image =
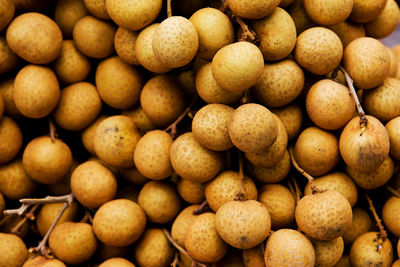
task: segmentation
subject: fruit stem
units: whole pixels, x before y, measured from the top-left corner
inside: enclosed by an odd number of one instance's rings
[[[371,211],[373,215],[377,225],[379,229],[380,237],[378,243],[381,248],[382,246],[383,241],[387,238],[387,234],[376,211],[374,206],[373,205],[372,201],[368,195],[368,194],[365,193],[365,196],[368,202],[370,211]],[[379,251],[379,248],[378,249]]]
[[[15,234],[19,233],[19,231],[22,226],[28,219],[30,220],[34,220],[35,216],[34,212],[39,208],[39,204],[35,204],[26,215],[19,221],[17,225],[16,225],[11,229],[11,233]]]
[[[6,216],[2,218],[0,222],[0,226],[1,226],[12,217],[10,216]]]
[[[172,138],[174,138],[176,134],[177,130],[177,124],[183,120],[185,116],[189,113],[192,107],[196,101],[198,97],[197,94],[192,100],[192,101],[189,105],[179,117],[170,125],[163,131],[167,132],[170,131],[170,134]]]
[[[240,103],[241,105],[246,104],[250,102],[250,94],[249,90],[245,90],[243,95],[240,99]]]
[[[174,259],[172,263],[171,262],[171,267],[178,267],[179,261],[179,254],[177,251],[174,256]]]
[[[208,208],[208,201],[206,200],[204,200],[198,208],[193,211],[193,213],[194,215],[198,215],[204,213]]]
[[[168,231],[164,228],[162,229],[167,238],[173,246],[185,256],[192,261],[192,266],[193,266],[207,267],[208,266],[197,261],[193,258],[191,256],[187,251],[178,244],[177,244]]]
[[[171,4],[172,0],[167,0],[167,16],[168,18],[172,16],[172,11]]]
[[[309,184],[313,194],[320,192],[321,192],[316,186],[314,182],[314,178],[300,167],[297,162],[294,156],[293,147],[289,147],[289,152],[291,161],[293,165],[300,173],[301,174],[308,179]]]
[[[397,190],[389,186],[386,186],[386,189],[394,195],[395,197],[400,198],[400,192]]]
[[[293,176],[290,176],[290,178],[292,181],[294,185],[295,198],[295,202],[298,203],[298,201],[299,201],[301,197],[301,193],[300,189],[296,180]]]
[[[92,216],[88,210],[85,210],[85,214],[81,221],[81,222],[85,223],[90,222],[92,225],[93,221],[93,220]]]
[[[341,66],[339,66],[340,69],[343,73],[345,77],[350,93],[356,104],[356,106],[360,119],[360,125],[364,130],[367,125],[368,121],[365,115],[365,113],[357,96],[357,94],[353,84],[353,81],[347,71]]]
[[[56,128],[54,124],[50,118],[49,121],[49,134],[52,142],[54,143],[55,141],[55,137],[57,136],[56,132]]]
[[[239,183],[240,181],[239,187],[239,191],[236,195],[235,199],[233,200],[238,201],[244,201],[245,199],[244,181],[243,164],[243,156],[241,152],[239,150]]]

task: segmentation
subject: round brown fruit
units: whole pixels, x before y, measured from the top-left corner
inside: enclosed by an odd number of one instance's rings
[[[14,17],[15,9],[15,4],[13,0],[1,0],[0,9],[1,18],[0,19],[0,31],[3,31],[12,19]]]
[[[259,245],[250,249],[242,250],[242,256],[244,267],[265,267],[264,258],[264,253],[263,249],[264,247],[263,245]]]
[[[307,14],[304,8],[303,4],[303,0],[295,0],[292,5],[291,4],[288,8],[288,12],[291,16],[294,22],[295,22],[297,35],[298,35],[309,28],[316,26],[316,25]]]
[[[48,204],[44,204],[41,208],[37,215],[36,219],[36,223],[37,229],[41,236],[45,236],[50,227],[53,223],[63,207],[65,203],[50,203]],[[78,206],[76,202],[73,202],[64,212],[60,218],[56,225],[69,221],[74,221],[78,213]]]
[[[96,17],[102,19],[106,20],[110,19],[110,17],[106,9],[106,0],[83,0],[86,7],[91,14]]]
[[[27,260],[28,256],[28,251],[25,244],[22,239],[17,236],[13,234],[0,233],[0,266],[18,267],[22,266],[25,261]]]
[[[327,27],[331,30],[336,33],[341,40],[344,48],[351,42],[356,39],[359,38],[364,37],[366,36],[365,29],[363,25],[364,24],[360,24],[349,21],[346,21],[341,23]]]
[[[344,249],[344,245],[343,238],[339,237],[332,240],[324,241],[314,239],[310,239],[313,245],[315,252],[315,266],[333,266],[339,261],[343,254]]]
[[[37,256],[35,257],[30,259],[26,261],[22,267],[39,267],[37,266],[46,267],[66,267],[66,266],[63,262],[56,259],[46,258],[42,256]]]
[[[194,211],[198,209],[200,205],[191,205],[184,209],[178,214],[173,223],[171,229],[171,235],[176,242],[183,247],[185,246],[184,243],[187,231],[192,225],[194,221],[198,216],[194,214]]]
[[[392,196],[385,203],[382,210],[382,218],[385,225],[388,230],[397,237],[400,237],[400,198]]]
[[[198,183],[194,182],[184,179],[178,179],[176,186],[177,186],[177,190],[181,198],[185,201],[192,204],[202,203],[205,199],[205,195],[204,191],[206,186],[202,183]]]
[[[288,141],[290,141],[297,137],[300,132],[302,125],[303,117],[303,113],[302,109],[298,103],[292,102],[292,103],[280,108],[271,109],[271,112],[277,115],[281,120],[285,126],[286,131],[288,136]]]
[[[81,140],[83,145],[86,149],[88,151],[93,155],[95,156],[96,154],[94,148],[94,139],[98,125],[105,119],[108,117],[101,115],[92,123],[85,129],[82,131],[81,136]]]
[[[88,14],[88,12],[82,0],[61,0],[57,2],[57,4],[54,13],[54,19],[57,24],[60,28],[63,34],[64,39],[72,36],[73,29],[78,20]]]
[[[397,160],[400,160],[400,138],[399,140],[400,134],[400,116],[391,120],[387,123],[385,127],[389,137],[390,141],[390,155]]]
[[[241,17],[249,19],[259,19],[264,17],[271,13],[278,6],[280,2],[279,0],[227,0],[229,6],[235,14]]]
[[[353,0],[353,8],[351,13],[349,19],[359,23],[365,23],[373,20],[379,16],[385,7],[387,2],[387,0]]]
[[[303,3],[305,9],[309,17],[315,22],[321,25],[327,26],[334,25],[344,22],[349,16],[352,11],[353,4],[353,0],[332,0],[328,1],[320,0],[304,0]]]
[[[8,162],[15,158],[19,152],[22,146],[23,137],[20,129],[17,123],[12,119],[6,116],[4,116],[0,121],[0,165]]]
[[[116,258],[112,258],[105,261],[101,264],[100,263],[99,267],[112,267],[116,266],[123,267],[135,267],[135,265],[129,261],[123,258],[115,257]]]
[[[0,74],[2,74],[10,71],[16,68],[18,63],[20,62],[19,58],[10,48],[4,36],[0,36]]]
[[[138,32],[128,30],[122,27],[119,27],[116,32],[114,38],[114,45],[117,55],[125,62],[129,64],[135,65],[139,65],[140,64],[137,58],[136,53],[136,43],[138,36]]]
[[[352,224],[350,228],[346,231],[344,232],[343,236],[342,236],[345,243],[346,244],[352,244],[359,236],[372,230],[373,226],[373,224],[370,217],[369,218],[368,212],[363,209],[359,208],[353,208],[353,215]]]
[[[131,118],[137,127],[144,132],[148,132],[158,127],[149,119],[140,106],[137,106],[136,108],[129,110],[125,110],[121,112],[121,115],[123,115]]]
[[[373,20],[365,24],[366,32],[368,36],[378,39],[386,37],[390,35],[396,28],[398,24],[400,13],[398,4],[393,0],[388,0],[384,8],[380,14]]]

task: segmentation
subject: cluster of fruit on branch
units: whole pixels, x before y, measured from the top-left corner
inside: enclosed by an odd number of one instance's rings
[[[178,267],[372,266],[400,267],[400,44],[389,49],[379,39],[390,36],[399,24],[399,6],[394,0],[30,0],[0,0],[0,266],[15,267],[25,266]]]

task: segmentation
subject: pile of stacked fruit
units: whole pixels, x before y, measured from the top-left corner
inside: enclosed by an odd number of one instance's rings
[[[0,212],[0,259],[0,266],[141,266],[145,267],[186,266],[400,266],[400,174],[400,45],[389,49],[379,39],[389,36],[399,24],[399,7],[393,0],[60,0],[0,0]]]

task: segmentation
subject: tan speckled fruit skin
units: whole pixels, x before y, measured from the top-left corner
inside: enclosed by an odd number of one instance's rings
[[[313,27],[303,32],[298,36],[294,53],[294,57],[297,63],[307,70],[314,74],[321,75],[327,74],[337,68],[342,59],[343,53],[343,47],[340,38],[331,30],[321,27]]]
[[[205,199],[204,189],[205,185],[202,183],[198,183],[194,182],[184,179],[179,179],[176,185],[177,186],[177,190],[181,198],[187,202],[193,204],[202,203]]]
[[[86,223],[65,222],[56,226],[50,235],[49,240],[49,246],[51,250],[55,255],[59,259],[67,264],[78,264],[83,263],[89,259],[93,255],[97,248],[97,241],[95,236],[93,232],[92,226]]]
[[[1,57],[0,64],[0,74],[2,74],[12,70],[16,68],[20,60],[18,56],[11,50],[4,36],[0,36],[0,59]]]
[[[223,89],[236,92],[239,91],[243,91],[254,85],[260,77],[263,71],[264,63],[264,59],[261,52],[258,47],[251,43],[247,42],[236,42],[222,48],[217,52],[212,61],[212,73],[216,81]]]
[[[234,13],[241,17],[249,19],[259,19],[264,17],[271,13],[278,6],[280,2],[279,0],[228,0],[229,7],[231,8]]]
[[[262,245],[259,245],[253,248],[242,250],[242,257],[244,265],[244,267],[265,267],[264,261],[264,257],[263,253],[264,253]]]
[[[114,266],[123,267],[135,267],[135,265],[129,261],[124,258],[119,258],[115,257],[117,258],[112,258],[105,261],[101,264],[100,263],[99,267],[116,267]]]
[[[137,38],[139,33],[137,32],[128,30],[122,27],[119,27],[116,32],[114,38],[114,45],[116,52],[121,59],[125,62],[129,64],[135,65],[139,65],[140,64],[136,56],[136,49],[135,49]]]
[[[378,241],[379,232],[369,232],[362,235],[355,240],[351,247],[350,256],[351,266],[356,267],[373,266],[390,267],[392,263],[393,259],[393,249],[391,243],[389,239],[384,239],[381,249],[377,251]]]
[[[42,256],[36,256],[35,258],[27,260],[22,267],[66,267],[66,265],[62,262],[56,259],[49,259]]]
[[[313,180],[318,189],[322,191],[331,190],[336,191],[342,194],[349,202],[352,207],[356,204],[358,197],[358,193],[357,188],[355,184],[351,178],[345,173],[339,172],[333,172],[320,177]],[[308,195],[312,194],[309,182],[304,189],[304,195]]]
[[[91,67],[89,59],[78,50],[75,46],[72,40],[64,40],[62,46],[61,52],[59,57],[54,61],[53,66],[54,70],[57,75],[58,79],[62,82],[69,84],[85,80],[88,75],[90,71]]]
[[[198,216],[192,213],[200,206],[198,205],[191,205],[184,209],[178,214],[173,223],[171,229],[171,235],[176,242],[183,247],[185,246],[184,243],[186,234],[188,229],[190,228],[194,221]]]
[[[290,59],[286,59],[276,63],[266,63],[262,74],[260,78],[251,90],[252,92],[261,103],[268,107],[281,107],[291,103],[302,91],[304,84],[304,72],[296,62]]]
[[[371,21],[375,19],[383,10],[388,0],[353,0],[353,8],[351,13],[349,19],[359,23],[363,23]]]
[[[0,265],[10,267],[20,267],[25,261],[28,257],[28,251],[23,241],[17,236],[13,234],[0,233]]]
[[[248,163],[248,169],[254,178],[263,183],[276,183],[281,181],[289,174],[291,167],[290,157],[288,152],[286,150],[281,160],[275,165],[269,168],[270,167],[263,167],[255,166],[250,163]]]
[[[40,210],[37,214],[36,221],[37,230],[38,230],[41,236],[44,236],[58,215],[60,211],[63,207],[65,203],[50,203],[42,206]],[[60,219],[57,223],[57,225],[67,221],[74,221],[78,213],[78,206],[76,202],[73,202],[71,206],[68,207],[62,215]]]
[[[177,68],[188,64],[196,55],[199,45],[199,38],[195,26],[186,18],[179,16],[173,16],[164,20],[156,29],[152,43],[152,46],[155,57],[164,65],[171,68]]]
[[[72,131],[79,131],[87,127],[97,118],[102,106],[101,100],[95,86],[87,82],[79,82],[65,88],[61,91],[61,96],[59,102],[54,111],[53,116],[56,123],[64,129]]]
[[[5,105],[3,96],[2,95],[0,91],[0,121],[3,117],[5,109]]]
[[[91,14],[96,17],[102,19],[106,20],[110,19],[110,17],[106,9],[106,3],[105,5],[106,0],[83,0],[86,7]]]
[[[305,10],[312,20],[321,25],[328,26],[337,24],[345,21],[349,16],[352,10],[353,4],[353,0],[333,0],[329,1],[319,0],[304,0],[303,2]]]
[[[12,19],[14,17],[15,9],[15,4],[13,0],[3,0],[1,1],[0,10],[0,15],[1,13],[0,20],[0,31],[3,31]]]
[[[76,199],[83,205],[90,208],[97,208],[114,198],[117,190],[117,182],[115,177],[111,171],[100,163],[95,161],[88,161],[84,163],[79,165],[73,172],[71,176],[71,189],[74,194]]]
[[[54,20],[60,28],[63,34],[63,38],[71,38],[74,26],[79,19],[85,16],[89,13],[84,4],[82,0],[62,0],[58,1],[54,12]]]
[[[220,207],[227,202],[234,200],[240,188],[240,184],[239,173],[234,171],[226,170],[218,175],[212,180],[205,185],[205,195],[208,203],[211,209],[216,213]],[[256,200],[258,195],[257,189],[253,181],[249,177],[245,176],[243,180],[244,193],[247,199],[251,199]]]
[[[114,51],[114,37],[116,29],[111,23],[98,19],[92,16],[85,16],[78,21],[75,26],[73,32],[73,40],[76,47],[84,54],[90,57],[99,59],[109,57]]]
[[[370,172],[376,170],[388,157],[390,145],[388,135],[386,130],[382,123],[374,117],[367,115],[366,117],[368,121],[366,128],[362,132],[360,125],[360,118],[358,117],[353,118],[345,127],[340,136],[339,144],[340,154],[347,165],[354,170],[361,172]]]
[[[104,204],[97,210],[93,219],[93,231],[95,232],[96,236],[102,243],[113,246],[128,246],[137,240],[142,234],[146,225],[146,215],[140,206],[131,200],[125,199],[119,199],[115,200],[111,200]]]
[[[145,84],[141,92],[140,99],[140,103],[143,110],[150,120],[159,126],[166,126],[173,122],[185,109],[185,101],[183,92],[173,79],[165,75],[160,75],[152,78]]]
[[[299,136],[294,147],[294,155],[300,167],[313,176],[320,176],[326,174],[336,166],[340,158],[339,153],[339,144],[336,136],[325,130],[315,127],[309,127],[302,132]]]
[[[278,124],[276,119],[270,111],[262,105],[252,103],[250,104],[245,104],[238,107],[233,114],[228,126],[229,135],[233,144],[242,151],[245,152],[261,153],[270,147],[276,140],[278,132]]]
[[[396,117],[388,122],[385,127],[389,137],[390,141],[390,155],[394,158],[398,160],[400,160],[400,117]]]
[[[345,86],[341,84],[328,79],[324,79],[314,84],[308,92],[306,99],[306,106],[307,112],[311,120],[318,126],[327,130],[335,130],[344,126],[352,117],[355,111],[355,102],[349,93],[349,89]]]
[[[106,0],[106,8],[107,12],[113,21],[120,26],[132,31],[136,31],[142,29],[153,21],[158,15],[161,9],[162,5],[162,0]]]
[[[233,145],[230,139],[228,132],[228,125],[231,118],[235,110],[231,107],[226,105],[220,104],[209,104],[197,111],[192,121],[192,131],[193,135],[198,142],[202,145],[209,149],[217,151],[223,151],[233,147]]]
[[[384,45],[378,40],[368,37],[362,37],[364,38],[359,38],[351,42],[344,51],[343,62],[344,67],[354,81],[356,87],[360,89],[371,89],[381,84],[388,75],[390,67],[390,57]]]
[[[202,183],[210,180],[214,177],[222,170],[224,161],[224,155],[220,152],[212,151],[200,145],[195,139],[192,133],[190,132],[181,135],[175,140],[171,148],[170,155],[172,166],[176,173],[184,179],[190,180],[190,181]]]
[[[373,226],[373,224],[366,210],[359,208],[354,208],[353,211],[353,215],[352,224],[350,228],[346,231],[344,232],[343,236],[342,236],[345,243],[346,244],[352,244],[358,237],[367,232],[372,230]]]
[[[228,91],[222,88],[216,81],[212,74],[212,66],[211,61],[202,66],[197,73],[195,80],[196,85],[195,85],[198,95],[206,102],[210,104],[216,103],[225,104],[232,104],[239,100],[242,95],[241,91],[234,92],[232,91]]]
[[[15,78],[13,95],[16,106],[23,115],[30,118],[42,118],[46,116],[54,109],[58,102],[60,97],[60,87],[56,75],[50,68],[37,65],[27,65],[19,71]]]
[[[291,267],[295,266],[302,267],[313,267],[315,262],[315,254],[314,249],[311,242],[306,238],[306,236],[299,232],[291,229],[281,229],[271,234],[266,244],[264,258],[266,267]]]
[[[388,0],[385,7],[378,17],[371,21],[365,24],[366,32],[368,36],[378,39],[383,38],[390,35],[396,28],[398,24],[400,14],[399,13],[399,7],[394,0]]]
[[[343,254],[341,258],[336,264],[336,265],[333,266],[335,267],[351,267],[350,258],[348,254]]]
[[[173,141],[171,137],[167,132],[159,130],[154,130],[146,133],[138,142],[134,152],[134,159],[135,165],[139,172],[143,174],[147,178],[155,180],[160,180],[166,178],[172,174],[172,167],[170,161],[170,149],[172,145]]]
[[[366,36],[365,29],[363,25],[364,24],[360,24],[348,21],[346,21],[341,23],[327,27],[331,30],[336,33],[341,40],[344,48],[352,41],[358,38],[364,37]]]
[[[140,106],[137,107],[131,110],[126,110],[121,112],[121,115],[127,116],[131,118],[134,122],[137,127],[145,132],[153,130],[158,127],[147,117],[143,110]]]
[[[297,137],[300,132],[303,120],[303,113],[302,109],[298,103],[296,103],[292,102],[292,103],[283,107],[271,109],[271,112],[277,115],[281,120],[285,126],[286,131],[288,136],[288,141],[290,141]]]
[[[20,15],[14,19],[7,28],[6,37],[9,47],[19,56],[25,60],[33,64],[46,64],[52,61],[58,57],[61,51],[62,41],[62,32],[56,23],[48,17],[42,14],[34,12],[31,12]]]
[[[63,179],[68,172],[72,165],[72,154],[70,148],[62,140],[58,139],[53,140],[48,136],[42,136],[36,138],[29,142],[24,151],[22,160],[25,170],[32,179],[38,182],[46,184],[53,184]]]
[[[351,227],[352,219],[352,209],[347,199],[341,194],[335,191],[325,191],[325,192],[304,196],[297,204],[295,212],[295,218],[298,226],[304,233],[313,238],[320,240],[331,240],[341,236]]]
[[[304,8],[303,4],[303,0],[295,0],[292,5],[291,5],[287,8],[288,12],[291,16],[296,26],[296,30],[297,34],[298,35],[307,29],[316,26],[316,25],[307,14]]]
[[[174,186],[170,183],[166,181],[148,181],[142,188],[139,194],[138,199],[138,203],[145,213],[147,217],[150,222],[154,222],[160,224],[164,224],[172,221],[179,212],[181,207],[181,200]]]
[[[263,204],[255,200],[247,200],[245,201],[229,201],[222,205],[218,210],[216,214],[216,229],[223,240],[233,247],[241,249],[249,249],[259,244],[267,238],[271,228],[271,219],[268,211]]]
[[[207,212],[197,216],[189,227],[187,231],[184,243],[187,250],[192,257],[202,262],[206,262],[210,263],[219,261],[225,254],[227,250],[228,246],[221,238],[216,229],[216,215],[212,213]]]
[[[94,146],[96,154],[101,160],[113,166],[126,168],[134,166],[133,155],[134,150],[138,141],[141,137],[135,125],[131,119],[125,116],[115,115],[117,116],[111,116],[102,121],[98,126],[96,130],[96,134],[94,140]]]
[[[283,157],[285,153],[287,146],[288,140],[286,130],[284,125],[277,115],[273,114],[274,117],[277,123],[278,129],[277,137],[274,143],[268,148],[264,151],[260,153],[245,153],[245,157],[254,165],[264,167],[272,167],[278,163]]]
[[[152,72],[157,73],[163,73],[167,72],[172,69],[162,64],[154,55],[152,45],[152,41],[156,30],[160,24],[158,23],[154,23],[143,29],[139,34],[136,41],[135,51],[136,57],[138,61],[143,67]]]
[[[96,154],[95,150],[94,149],[94,138],[96,133],[97,127],[103,120],[107,118],[107,117],[102,115],[98,117],[92,124],[82,131],[81,137],[82,143],[88,152],[95,156]]]
[[[229,19],[227,15],[217,9],[213,8],[204,8],[195,12],[190,18],[190,20],[196,28],[198,34],[199,40],[198,56],[207,60],[211,60],[218,50],[234,41],[234,31],[232,23]]]
[[[13,200],[17,200],[21,198],[29,196],[36,188],[37,185],[35,181],[30,178],[26,172],[23,167],[22,160],[18,159],[7,164],[3,164],[0,168],[0,190],[3,195],[9,199]]]
[[[296,29],[294,21],[291,17],[284,9],[280,8],[275,8],[273,12],[268,16],[264,19],[255,21],[252,25],[255,31],[259,37],[260,45],[260,49],[263,55],[265,60],[273,61],[282,59],[289,55],[294,48],[296,43]]]
[[[343,238],[339,237],[332,240],[326,241],[322,241],[314,239],[311,239],[315,252],[315,266],[322,267],[327,267],[334,266],[340,259],[343,253],[344,249],[344,245]]]
[[[394,53],[392,49],[386,46],[386,51],[387,49],[390,59],[390,64],[389,73],[388,77],[391,77],[396,78],[396,76],[398,69],[398,65],[400,62],[397,57],[395,53]]]
[[[397,254],[400,255],[400,238],[397,244]]]
[[[12,160],[16,157],[20,150],[22,146],[23,137],[20,129],[18,125],[14,120],[7,116],[4,116],[0,122],[0,164],[6,163]]]
[[[279,184],[271,184],[269,185],[263,185],[260,190],[258,201],[262,203],[267,209],[270,215],[271,219],[271,227],[274,229],[279,229],[287,227],[291,225],[294,220],[295,210],[295,200],[292,193],[285,187]]]
[[[400,80],[395,78],[387,77],[379,87],[363,92],[362,99],[363,106],[366,112],[371,115],[383,122],[388,121],[400,115],[400,105],[399,101],[395,101],[400,98]]]
[[[388,230],[397,237],[400,237],[400,198],[392,196],[385,203],[382,210],[382,218],[385,225]]]

